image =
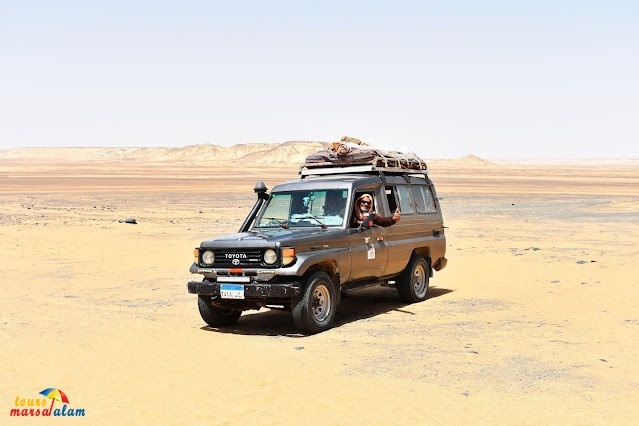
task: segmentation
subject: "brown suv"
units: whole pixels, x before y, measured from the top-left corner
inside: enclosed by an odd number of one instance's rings
[[[200,314],[206,323],[215,328],[236,323],[244,310],[276,307],[289,310],[298,329],[306,333],[318,333],[331,327],[341,295],[361,287],[376,284],[396,287],[401,301],[408,303],[426,300],[430,276],[446,266],[446,241],[442,215],[435,189],[424,165],[414,169],[367,164],[356,166],[322,167],[301,167],[299,179],[275,186],[269,195],[262,182],[256,183],[257,202],[236,234],[205,241],[195,250],[195,261],[191,267],[191,273],[204,275],[202,280],[188,282],[188,292],[197,294]],[[367,221],[356,227],[351,227],[350,222],[355,200],[364,193],[372,195],[377,215],[390,216],[397,207],[401,212],[401,220],[392,226],[382,227]]]

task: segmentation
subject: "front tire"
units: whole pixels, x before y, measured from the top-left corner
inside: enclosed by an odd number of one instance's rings
[[[401,301],[407,303],[414,303],[422,301],[426,299],[429,286],[430,268],[429,262],[421,256],[413,256],[406,268],[402,273],[397,283],[397,288],[399,295]]]
[[[307,279],[301,299],[294,306],[292,310],[293,319],[297,328],[303,332],[313,334],[329,329],[332,325],[335,315],[337,303],[337,295],[334,284],[330,276],[321,270],[313,274]]]
[[[226,326],[235,324],[243,312],[228,308],[221,308],[212,306],[210,297],[199,295],[198,298],[198,306],[201,317],[209,326],[214,327]]]

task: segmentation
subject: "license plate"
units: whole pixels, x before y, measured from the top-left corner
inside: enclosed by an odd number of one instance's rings
[[[244,276],[218,276],[217,278],[217,282],[222,283],[220,282],[231,283],[249,283],[250,281],[250,277]]]
[[[244,286],[240,284],[220,284],[220,297],[227,299],[244,299]]]

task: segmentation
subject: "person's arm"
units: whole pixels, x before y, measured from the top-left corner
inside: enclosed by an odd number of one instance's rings
[[[386,227],[393,225],[395,223],[392,217],[391,216],[387,217],[383,217],[378,215],[375,215],[373,222],[374,223],[381,226]]]
[[[373,219],[373,223],[385,227],[391,226],[400,220],[400,214],[399,209],[396,209],[392,216],[385,217],[374,214]]]

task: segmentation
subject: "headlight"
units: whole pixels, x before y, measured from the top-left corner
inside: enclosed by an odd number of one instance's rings
[[[274,264],[277,260],[277,254],[275,250],[271,249],[268,249],[264,252],[263,259],[265,263],[270,265]]]
[[[215,260],[214,256],[214,252],[210,250],[207,250],[202,253],[201,258],[203,263],[208,265],[212,265],[213,264]]]

